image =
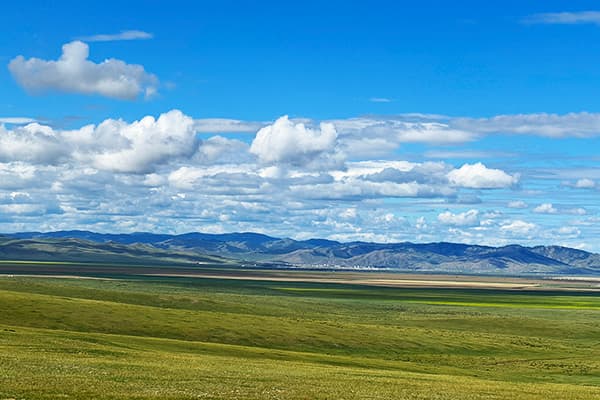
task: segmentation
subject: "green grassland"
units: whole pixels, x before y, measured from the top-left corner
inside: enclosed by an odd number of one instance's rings
[[[222,279],[135,277],[107,280],[18,277],[0,277],[0,399],[440,399],[600,399],[600,296],[591,292],[430,289],[387,288],[357,285]]]

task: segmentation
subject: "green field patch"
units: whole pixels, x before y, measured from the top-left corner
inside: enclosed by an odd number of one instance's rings
[[[286,292],[305,293],[331,294],[335,295],[356,296],[363,294],[366,292],[356,289],[336,288],[338,289],[330,288],[308,287],[280,287],[275,286],[273,289],[282,291]]]
[[[423,301],[407,300],[409,302],[433,305],[463,306],[466,307],[489,307],[512,308],[548,309],[582,310],[600,310],[600,305],[583,303],[575,304],[555,304],[533,303],[515,303],[511,304],[503,302],[504,303],[476,302],[443,301],[431,301],[427,300]]]

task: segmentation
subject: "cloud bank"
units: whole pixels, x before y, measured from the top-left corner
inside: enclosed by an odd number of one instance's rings
[[[318,236],[344,240],[415,241],[450,241],[497,245],[517,241],[534,244],[542,240],[580,246],[582,237],[596,226],[593,203],[538,201],[539,192],[530,189],[532,172],[493,159],[458,164],[444,158],[440,149],[472,142],[487,135],[488,120],[469,120],[473,127],[459,126],[456,120],[441,116],[360,117],[343,120],[316,121],[283,117],[269,123],[231,119],[195,119],[176,109],[157,116],[147,116],[135,121],[112,119],[70,130],[53,128],[37,122],[21,121],[25,124],[0,124],[0,231],[69,229],[82,228],[103,231],[151,231],[186,232],[261,231],[275,235],[303,238]],[[596,180],[588,178],[572,179],[567,185],[562,175],[555,176],[552,188],[592,196],[596,193]],[[402,148],[412,143],[436,149],[441,157],[433,161],[418,161]],[[571,125],[573,120],[590,121],[590,115],[566,117]],[[475,158],[483,153],[470,153]]]

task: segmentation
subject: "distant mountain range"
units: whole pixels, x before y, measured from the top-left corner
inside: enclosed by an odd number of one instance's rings
[[[282,239],[252,232],[220,234],[192,233],[176,235],[145,233],[117,234],[103,234],[86,231],[60,231],[47,233],[33,232],[6,234],[0,242],[0,259],[28,259],[93,261],[97,260],[148,263],[176,262],[181,263],[226,263],[230,259],[252,263],[275,263],[282,268],[289,267],[340,269],[384,269],[402,271],[437,273],[511,275],[581,275],[600,274],[600,255],[580,250],[557,246],[544,246],[528,247],[517,245],[495,247],[449,243],[434,243],[420,244],[407,242],[390,244],[359,242],[344,243],[320,239],[298,241],[286,238]]]

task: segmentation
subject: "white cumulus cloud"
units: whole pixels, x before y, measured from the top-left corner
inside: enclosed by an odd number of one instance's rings
[[[514,220],[516,221],[505,222],[500,228],[500,230],[509,234],[517,236],[531,234],[537,227],[535,224],[520,220]]]
[[[21,161],[33,163],[44,163],[51,164],[68,155],[68,147],[65,146],[59,134],[49,127],[41,125],[37,123],[32,123],[23,127],[19,127],[13,130],[8,130],[0,125],[0,162]]]
[[[587,189],[595,188],[597,183],[593,180],[586,178],[582,178],[584,179],[580,179],[575,182],[574,187],[578,188]]]
[[[543,203],[533,209],[533,212],[543,214],[554,214],[558,213],[558,210],[554,207],[552,203]]]
[[[438,214],[438,221],[445,225],[460,226],[474,226],[479,224],[479,211],[474,209],[464,212],[455,214],[448,211]]]
[[[519,175],[510,175],[499,169],[494,169],[488,168],[482,163],[465,164],[458,169],[453,170],[448,173],[448,179],[453,185],[466,188],[481,189],[493,189],[510,187],[518,183],[519,179]]]
[[[196,152],[198,144],[195,133],[193,119],[175,109],[156,118],[149,116],[130,124],[120,121],[109,120],[98,126],[95,131],[102,135],[109,135],[117,143],[123,143],[123,145],[92,156],[92,163],[97,169],[121,172],[140,173],[152,171],[155,165],[166,162],[171,159],[181,157],[190,157]]]
[[[250,152],[258,157],[259,161],[266,164],[275,163],[287,163],[295,165],[306,165],[316,160],[326,152],[333,156],[336,144],[337,133],[333,123],[321,123],[318,129],[307,128],[304,123],[293,123],[287,116],[283,116],[270,125],[259,130],[250,147]]]
[[[117,59],[108,59],[100,63],[95,63],[88,59],[89,53],[89,47],[86,43],[79,41],[73,41],[62,46],[62,54],[58,60],[45,60],[37,58],[26,59],[21,55],[10,61],[8,67],[15,80],[28,91],[35,92],[57,91],[62,92],[99,95],[119,99],[136,99],[140,94],[149,95],[156,93],[158,81],[155,75],[146,72],[143,66],[139,65],[129,64]]]
[[[513,201],[510,201],[507,205],[507,207],[517,209],[523,209],[528,208],[528,204],[525,202],[521,200],[517,200]]]

